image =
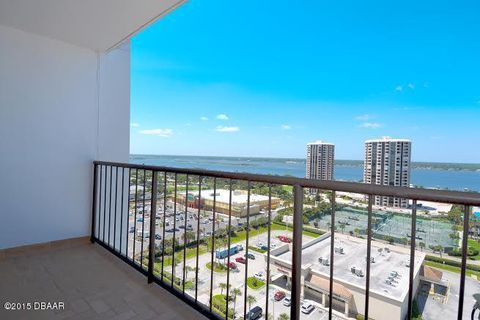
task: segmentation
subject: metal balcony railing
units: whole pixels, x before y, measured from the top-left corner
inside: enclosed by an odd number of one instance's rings
[[[302,287],[302,235],[305,230],[316,231],[312,228],[304,226],[305,194],[310,198],[313,190],[317,190],[316,199],[328,203],[329,221],[325,230],[330,236],[328,288],[325,293],[329,304],[323,310],[329,319],[341,317],[334,310],[335,235],[339,229],[336,221],[337,191],[365,195],[366,243],[366,262],[364,292],[364,308],[356,312],[367,320],[371,314],[370,304],[372,247],[374,216],[373,204],[375,196],[392,197],[411,200],[409,239],[403,246],[409,250],[408,297],[406,318],[412,318],[414,306],[415,253],[418,247],[417,236],[417,200],[460,205],[463,212],[463,226],[460,230],[461,238],[461,251],[458,309],[458,319],[462,319],[467,265],[467,253],[471,210],[472,206],[480,206],[480,194],[472,193],[383,186],[345,182],[312,180],[289,177],[175,168],[95,161],[94,170],[91,241],[99,244],[148,277],[148,283],[156,282],[210,318],[221,319],[241,318],[254,319],[261,314],[265,319],[269,319],[272,273],[272,229],[274,218],[283,207],[293,212],[293,220],[285,225],[285,230],[292,232],[290,247],[291,255],[290,285],[286,290],[291,298],[289,318],[293,320],[300,319]],[[254,263],[248,256],[261,250],[266,273],[263,278],[258,276],[260,284],[265,283],[265,301],[251,298],[250,292],[254,292],[247,283],[252,280],[249,264]],[[251,233],[266,235],[266,244],[259,250],[250,244]],[[238,267],[231,256],[243,248],[243,256]],[[244,278],[239,287],[231,289],[233,278]],[[263,193],[263,204],[259,205],[251,198]],[[244,206],[234,199],[238,194],[243,195]],[[214,283],[219,274],[224,282]],[[238,275],[240,264],[245,274]],[[262,309],[252,308],[252,304],[257,305]],[[286,224],[277,219],[275,223]],[[235,247],[238,242],[245,245]],[[353,315],[347,312],[346,317]]]

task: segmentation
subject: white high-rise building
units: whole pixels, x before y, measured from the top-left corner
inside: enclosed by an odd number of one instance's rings
[[[389,137],[385,137],[381,139],[367,140],[365,144],[364,177],[364,183],[391,186],[409,187],[410,183],[411,141],[406,139],[393,139]],[[407,207],[409,200],[394,197],[375,196],[375,205],[379,206],[400,207]]]
[[[334,145],[330,143],[326,143],[321,141],[315,141],[317,142],[308,143],[307,146],[306,174],[306,178],[310,179],[325,180],[333,180],[334,166]]]

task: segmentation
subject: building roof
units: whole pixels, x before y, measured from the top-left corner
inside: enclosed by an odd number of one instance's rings
[[[309,280],[308,281],[315,286],[325,292],[329,292],[330,288],[330,283],[328,279],[312,274]],[[347,300],[351,299],[353,295],[348,288],[334,281],[333,284],[333,294]]]
[[[372,241],[371,250],[371,256],[375,262],[371,264],[370,290],[382,295],[398,301],[403,301],[404,297],[408,294],[408,289],[409,269],[406,265],[410,258],[410,253],[398,247],[384,244],[376,241]],[[353,286],[363,289],[365,288],[365,277],[360,277],[354,274],[350,269],[355,266],[366,273],[366,264],[367,246],[363,239],[360,239],[338,233],[335,234],[335,247],[342,247],[344,251],[343,254],[335,254],[334,261],[334,279],[341,283],[347,283]],[[302,254],[302,265],[309,267],[314,273],[328,278],[330,273],[330,266],[326,266],[319,262],[319,258],[328,258],[330,261],[331,239],[329,233],[303,245]],[[414,273],[418,274],[423,263],[425,255],[423,252],[415,251],[415,268]],[[292,255],[290,250],[279,254],[273,258],[279,258],[287,263],[291,263]],[[387,279],[393,271],[397,272],[399,276],[395,285],[393,286],[386,283]]]
[[[309,145],[325,145],[334,146],[334,144],[325,142],[320,140],[318,140],[313,142],[307,143],[307,147]]]
[[[407,142],[411,143],[411,140],[407,139],[399,139],[393,138],[386,136],[378,139],[370,139],[365,141],[365,143],[369,143],[386,142]]]
[[[248,195],[247,191],[243,190],[236,190],[232,192],[232,205],[246,205],[248,200]],[[216,202],[228,203],[230,199],[230,191],[226,189],[217,189],[215,198]],[[269,201],[269,196],[250,193],[250,204],[253,205],[257,202],[264,201]],[[214,197],[214,189],[208,190],[201,190],[201,198],[213,201]],[[198,191],[189,192],[194,195],[198,195]],[[279,198],[271,196],[272,202]]]
[[[443,276],[443,272],[437,269],[427,266],[424,265],[420,272],[420,275],[424,277],[425,279],[429,281],[438,283],[442,281]]]

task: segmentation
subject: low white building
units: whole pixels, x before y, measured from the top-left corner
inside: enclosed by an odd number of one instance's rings
[[[405,319],[408,307],[409,267],[410,254],[408,249],[372,242],[371,253],[372,262],[370,267],[369,316],[374,319]],[[335,235],[335,242],[333,300],[333,309],[349,317],[355,317],[363,314],[365,309],[366,265],[366,255],[367,248],[365,240],[342,235]],[[314,300],[328,309],[329,298],[330,266],[331,261],[330,254],[331,235],[327,233],[303,245],[302,252],[302,297]],[[287,278],[287,286],[289,286],[291,274],[291,244],[287,244],[271,252],[272,272]],[[426,254],[419,252],[415,252],[414,283],[413,289],[415,294],[419,285],[421,269]]]

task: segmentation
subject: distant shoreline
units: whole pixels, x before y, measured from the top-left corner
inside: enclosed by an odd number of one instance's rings
[[[480,164],[470,163],[452,163],[430,162],[412,162],[412,169],[429,170],[463,171],[480,172]],[[295,162],[301,162],[305,163],[305,159],[298,158],[294,158],[252,157],[210,156],[179,155],[161,155],[139,154],[130,154],[130,157],[135,158],[156,158],[160,157],[169,158],[174,158],[178,157],[185,158],[216,159],[240,159],[261,160],[265,161],[272,160],[278,161],[279,160]],[[363,167],[363,160],[335,160],[335,166],[358,167]]]

